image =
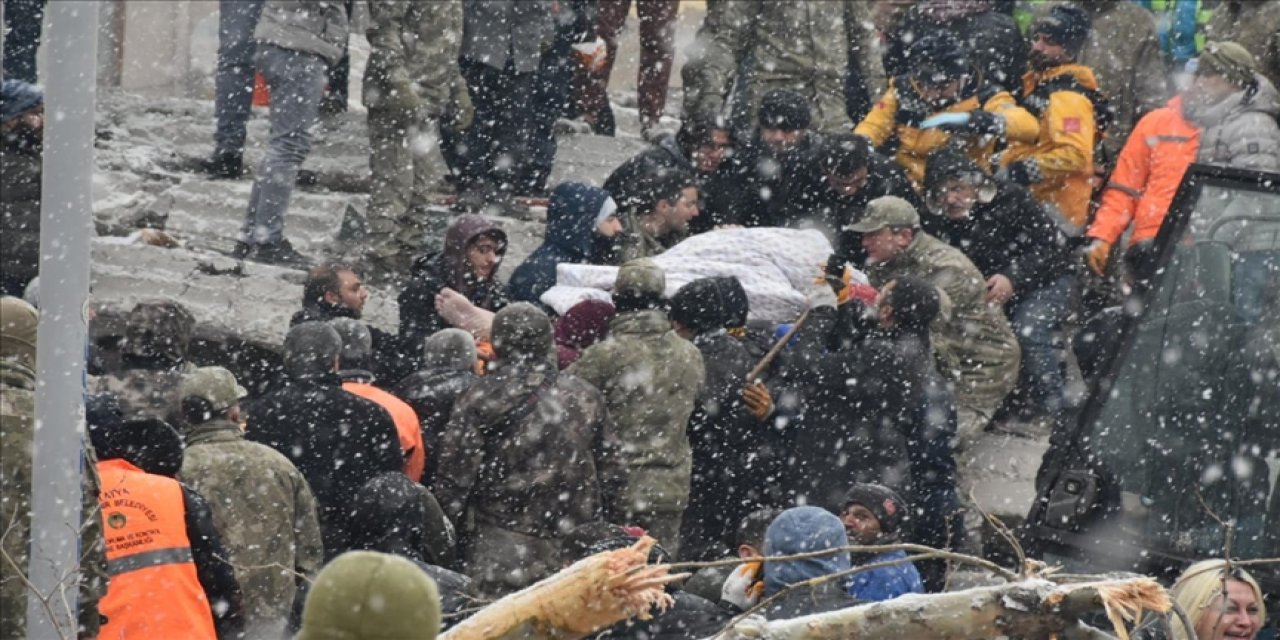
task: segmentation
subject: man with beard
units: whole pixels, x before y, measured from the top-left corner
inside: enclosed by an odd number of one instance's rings
[[[962,147],[971,158],[985,168],[990,168],[997,143],[1033,143],[1039,130],[1034,117],[1018,105],[1012,95],[987,79],[970,61],[967,53],[958,39],[946,32],[935,32],[919,39],[910,48],[911,69],[892,79],[890,87],[853,132],[867,138],[875,148],[893,156],[918,190],[925,180],[925,167],[928,154],[948,144]]]
[[[1163,107],[1142,118],[1121,152],[1102,197],[1102,203],[1085,235],[1092,240],[1086,252],[1087,265],[1097,274],[1104,273],[1114,245],[1130,225],[1134,225],[1130,248],[1153,241],[1189,164],[1198,162],[1272,171],[1280,169],[1280,132],[1274,119],[1280,110],[1280,98],[1274,85],[1257,71],[1251,53],[1235,42],[1209,42],[1200,56],[1193,84]]]
[[[35,86],[18,80],[5,80],[0,91],[0,185],[0,219],[4,232],[0,237],[0,293],[21,297],[26,284],[37,275],[38,268],[44,110],[43,95]]]
[[[698,201],[699,193],[692,175],[679,170],[655,169],[641,179],[641,195],[635,204],[626,211],[623,217],[623,234],[620,243],[621,263],[654,256],[669,249],[687,237],[690,222],[699,215]]]
[[[309,321],[326,322],[338,318],[361,319],[365,304],[369,296],[369,292],[360,275],[352,265],[331,261],[311,269],[304,284],[302,309],[295,313],[290,320],[290,327]],[[369,326],[374,348],[373,372],[379,379],[390,383],[413,371],[415,358],[408,353],[416,354],[418,349],[402,350],[396,336],[375,327]]]
[[[776,89],[765,95],[760,104],[758,117],[759,123],[755,137],[742,150],[733,190],[736,194],[733,210],[735,214],[730,222],[750,227],[788,226],[787,207],[802,187],[801,179],[814,152],[821,145],[822,136],[811,131],[811,109],[806,99],[797,93],[783,89]]]
[[[541,295],[556,284],[556,268],[560,263],[581,264],[609,264],[615,256],[615,243],[622,234],[622,224],[617,213],[618,206],[605,190],[580,182],[563,182],[555,188],[550,199],[547,214],[547,226],[542,244],[529,255],[514,271],[508,284],[513,300],[538,303]]]
[[[1076,5],[1059,5],[1033,26],[1029,71],[1024,75],[1020,99],[1020,104],[1039,119],[1039,135],[1033,142],[1013,141],[1003,156],[1001,172],[1011,181],[1028,187],[1039,201],[1055,208],[1057,213],[1077,229],[1085,224],[1089,213],[1095,150],[1107,108],[1092,70],[1076,62],[1087,40],[1091,25],[1088,13]]]

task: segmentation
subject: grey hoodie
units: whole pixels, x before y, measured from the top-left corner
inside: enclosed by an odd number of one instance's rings
[[[1203,129],[1197,162],[1240,168],[1280,172],[1280,130],[1275,119],[1280,113],[1280,93],[1266,77],[1256,73],[1258,88],[1255,94],[1247,96],[1245,91],[1237,92],[1219,103],[1187,116],[1190,121]]]

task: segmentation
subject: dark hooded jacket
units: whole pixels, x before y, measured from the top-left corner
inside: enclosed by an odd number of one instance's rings
[[[887,29],[885,51],[882,58],[886,76],[892,78],[908,73],[912,70],[912,62],[907,53],[911,44],[927,34],[939,30],[952,33],[972,56],[972,61],[986,80],[1009,90],[1016,89],[1026,68],[1027,45],[1012,17],[976,3],[959,3],[952,9],[939,2],[932,2],[930,7],[921,3],[907,10],[896,23]]]
[[[976,164],[965,155],[950,149],[943,149],[930,156],[927,167],[926,193],[936,192],[943,183],[952,178],[966,176],[984,176],[985,186],[979,187],[979,199],[966,219],[954,220],[937,211],[921,209],[921,223],[924,231],[963,252],[987,278],[999,273],[1010,278],[1016,295],[1034,291],[1069,273],[1073,264],[1067,237],[1042,206],[1024,187],[985,176]]]
[[[441,441],[436,493],[449,519],[468,526],[467,573],[477,580],[477,592],[488,594],[530,584],[559,567],[559,539],[564,532],[584,523],[611,519],[622,511],[619,504],[627,476],[618,438],[610,431],[605,399],[600,391],[576,376],[558,372],[554,364],[550,319],[533,305],[519,302],[496,314],[492,331],[497,363],[493,371],[481,379],[459,399]],[[531,541],[525,557],[515,557],[510,548],[482,545],[481,540],[515,536]]]
[[[289,384],[246,405],[246,438],[272,447],[288,458],[307,480],[316,500],[326,555],[330,559],[347,550],[347,528],[353,498],[362,485],[379,472],[401,470],[404,465],[396,429],[389,413],[379,405],[344,391],[336,374],[291,378]]]
[[[361,488],[354,502],[348,542],[351,550],[369,550],[401,556],[419,562],[453,568],[456,564],[456,542],[452,526],[445,517],[436,499],[429,491],[400,472],[384,472],[375,476]]]
[[[424,368],[405,377],[391,389],[392,393],[410,405],[420,420],[423,444],[426,450],[425,468],[422,480],[423,486],[432,487],[438,466],[440,438],[450,417],[456,400],[479,379],[473,369],[476,359],[476,351],[472,337],[464,331],[455,330],[433,336],[427,341]]]
[[[543,244],[533,251],[526,260],[515,269],[510,280],[510,291],[513,299],[538,304],[541,295],[556,284],[556,266],[561,263],[591,263],[596,249],[595,220],[609,194],[605,190],[582,183],[566,182],[557,186],[551,196],[547,214],[547,224]]]
[[[412,267],[409,281],[398,297],[400,320],[400,340],[407,345],[421,345],[424,339],[439,330],[449,326],[435,309],[435,298],[444,288],[450,288],[464,296],[479,308],[496,312],[508,303],[506,287],[496,278],[497,264],[494,269],[494,277],[485,281],[477,281],[468,265],[467,248],[481,235],[491,235],[499,240],[499,255],[506,253],[507,234],[495,223],[477,215],[464,215],[457,218],[446,231],[443,251],[418,258]]]
[[[843,547],[849,544],[844,526],[840,519],[827,510],[812,505],[787,509],[766,530],[764,553],[766,557],[785,556]],[[847,608],[860,603],[845,590],[842,580],[836,579],[819,585],[794,589],[764,609],[765,617],[773,620],[786,619]],[[765,596],[772,596],[797,583],[851,569],[849,553],[842,552],[822,557],[764,563]]]
[[[731,303],[724,294],[731,289],[716,282],[722,278],[705,278],[691,282],[676,293],[671,302],[670,317],[697,333],[691,340],[703,357],[706,382],[689,421],[688,433],[692,452],[692,468],[690,502],[682,522],[680,540],[682,560],[711,560],[723,557],[727,551],[725,540],[743,518],[761,505],[763,486],[759,455],[764,430],[746,408],[741,396],[747,374],[755,363],[741,342],[727,334],[725,328],[731,315]]]
[[[625,210],[634,207],[643,197],[639,190],[643,177],[662,169],[672,169],[681,171],[693,176],[699,189],[699,215],[689,222],[689,232],[694,234],[707,231],[718,225],[732,222],[735,196],[733,191],[734,175],[741,171],[741,165],[726,157],[716,171],[708,174],[697,171],[690,158],[692,149],[683,149],[676,134],[660,134],[650,147],[627,160],[610,174],[603,187],[613,197],[619,208]]]
[[[867,151],[867,180],[853,196],[847,197],[836,192],[827,183],[827,171],[811,156],[809,166],[797,174],[798,186],[792,190],[794,196],[786,206],[786,219],[793,225],[801,224],[822,230],[844,256],[855,264],[862,264],[862,250],[858,234],[843,231],[844,227],[861,220],[867,204],[874,199],[889,195],[904,198],[919,210],[925,205],[899,165],[875,152]]]
[[[749,143],[740,146],[734,162],[741,168],[732,174],[731,192],[734,196],[732,219],[728,223],[752,227],[785,227],[794,226],[792,207],[806,188],[807,175],[814,163],[815,152],[823,145],[822,137],[811,130],[796,147],[783,155],[777,154],[760,139],[759,134]]]
[[[791,433],[791,461],[783,476],[787,491],[806,496],[809,503],[837,510],[843,507],[843,493],[852,482],[870,482],[902,487],[919,481],[919,491],[933,491],[936,486],[950,486],[953,498],[955,464],[950,442],[955,430],[955,411],[948,387],[937,370],[927,333],[870,328],[861,318],[860,303],[851,302],[836,310],[826,306],[812,310],[804,327],[798,332],[786,375],[807,389],[802,417]],[[926,501],[915,495],[913,503],[923,505]]]

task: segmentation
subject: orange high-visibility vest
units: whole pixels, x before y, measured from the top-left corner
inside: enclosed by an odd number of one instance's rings
[[[405,458],[404,473],[415,482],[421,482],[425,467],[425,447],[422,436],[420,423],[417,415],[411,406],[390,393],[364,383],[347,382],[342,384],[343,390],[376,403],[385,409],[392,417]]]
[[[179,638],[216,640],[216,633],[208,599],[198,579],[185,523],[185,507],[181,486],[174,479],[146,473],[123,459],[113,459],[97,463],[101,481],[100,500],[109,576],[108,591],[98,607],[107,620],[98,636],[104,640],[130,639]]]

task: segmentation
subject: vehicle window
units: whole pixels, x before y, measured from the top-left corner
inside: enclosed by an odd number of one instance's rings
[[[1280,501],[1274,496],[1280,449],[1280,194],[1209,183],[1203,187],[1172,258],[1149,299],[1149,307],[1090,434],[1093,449],[1120,484],[1124,514],[1119,523],[1127,534],[1144,538],[1147,543],[1179,554],[1220,555],[1224,540],[1223,520],[1234,523],[1233,553],[1246,557],[1272,555],[1280,548]]]

